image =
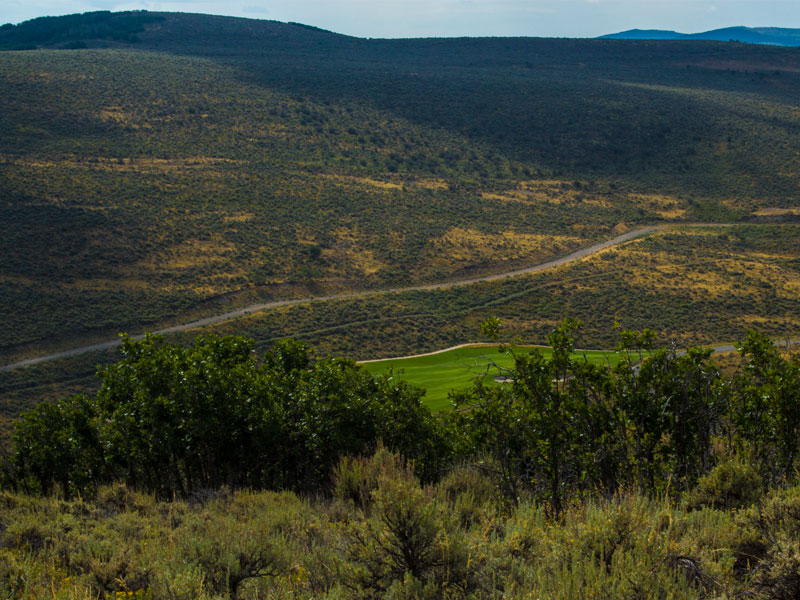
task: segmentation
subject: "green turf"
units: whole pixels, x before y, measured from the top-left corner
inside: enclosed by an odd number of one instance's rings
[[[361,365],[374,375],[386,373],[391,367],[404,380],[412,384],[427,389],[424,401],[431,410],[436,412],[450,407],[448,395],[451,390],[462,389],[470,386],[476,377],[483,376],[485,381],[494,383],[494,377],[500,373],[497,367],[506,368],[513,368],[513,358],[508,354],[498,352],[498,346],[475,345],[450,350],[432,355],[385,360],[365,363]],[[619,359],[619,355],[612,351],[579,351],[576,355],[584,355],[590,362],[615,364]],[[552,353],[550,348],[539,347],[539,350],[548,356]],[[519,351],[527,351],[523,346]]]

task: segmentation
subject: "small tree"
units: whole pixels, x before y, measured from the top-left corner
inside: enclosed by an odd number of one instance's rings
[[[97,407],[93,400],[85,395],[79,394],[54,403],[43,403],[20,417],[12,438],[12,463],[19,478],[18,482],[26,490],[47,494],[52,492],[57,483],[62,493],[67,497],[90,491],[105,477],[105,465],[96,426]]]
[[[537,348],[525,354],[512,347],[505,350],[513,354],[515,365],[508,376],[511,381],[509,386],[487,386],[478,380],[471,390],[454,396],[455,411],[453,417],[457,430],[465,432],[468,447],[461,450],[474,456],[487,455],[491,458],[504,493],[516,502],[523,490],[531,491],[549,501],[554,514],[561,514],[566,493],[586,477],[594,445],[586,442],[586,433],[590,422],[599,423],[591,409],[591,401],[598,396],[595,391],[604,381],[602,370],[586,366],[585,361],[571,356],[574,347],[571,334],[580,324],[575,320],[566,320],[547,338],[553,354],[549,358]]]
[[[783,357],[772,341],[763,334],[754,330],[749,330],[745,341],[738,345],[741,355],[747,359],[744,370],[735,377],[735,402],[732,408],[732,418],[742,439],[753,444],[756,454],[761,460],[764,473],[772,480],[788,475],[794,467],[800,448],[800,356]]]
[[[719,418],[726,410],[727,390],[718,370],[708,361],[712,351],[692,347],[684,353],[677,353],[674,348],[653,350],[654,333],[648,329],[641,332],[622,331],[617,349],[623,358],[613,370],[612,389],[613,401],[624,416],[626,432],[624,438],[629,446],[627,452],[638,487],[644,491],[657,489],[671,480],[681,488],[690,485],[710,467],[711,438],[719,425]]]

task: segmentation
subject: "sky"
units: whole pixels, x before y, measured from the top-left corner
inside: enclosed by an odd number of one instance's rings
[[[0,23],[15,23],[41,16],[51,16],[99,10],[121,10],[144,9],[152,11],[189,12],[299,22],[358,37],[537,36],[546,37],[591,37],[631,29],[666,29],[690,33],[731,26],[771,26],[800,28],[800,0],[429,0],[0,0]]]

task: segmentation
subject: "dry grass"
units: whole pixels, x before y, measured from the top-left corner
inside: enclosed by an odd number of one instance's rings
[[[450,186],[445,180],[436,178],[430,178],[426,179],[416,179],[408,183],[409,186],[425,189],[434,190],[447,190]]]
[[[217,157],[195,156],[186,158],[145,158],[94,156],[80,157],[73,155],[65,155],[57,160],[31,157],[25,158],[15,158],[0,155],[0,161],[26,167],[61,169],[66,168],[101,171],[149,173],[168,173],[195,170],[202,170],[204,176],[208,176],[212,167],[230,164],[241,164],[243,161]]]
[[[361,177],[329,174],[325,174],[320,176],[338,183],[348,184],[349,183],[367,187],[376,190],[385,191],[400,190],[404,186],[400,183],[379,180],[367,177]]]
[[[682,219],[686,217],[688,211],[685,206],[685,202],[673,196],[658,194],[630,194],[629,199],[636,205],[646,210],[654,213],[667,220],[671,220]]]
[[[531,234],[510,230],[492,234],[469,228],[453,227],[441,237],[433,241],[430,253],[433,261],[448,264],[454,261],[478,263],[497,261],[509,261],[557,254],[581,244],[583,240],[579,237]]]
[[[223,222],[246,222],[251,221],[255,216],[251,213],[239,213],[237,214],[223,215]]]
[[[370,275],[379,271],[387,266],[385,262],[377,258],[372,250],[353,248],[346,251],[346,257],[349,264],[354,268],[365,275]]]
[[[800,293],[800,277],[796,271],[782,264],[783,260],[795,258],[793,254],[777,248],[772,252],[749,250],[701,253],[693,252],[677,256],[673,250],[656,251],[638,241],[610,250],[615,264],[625,267],[628,283],[647,289],[662,291],[667,294],[681,289],[697,297],[710,296],[757,294],[771,288],[777,297],[794,298]],[[712,237],[720,234],[720,229],[702,228],[684,230],[688,237]],[[602,254],[587,259],[594,262],[608,260]],[[670,234],[661,233],[652,237],[656,240]]]
[[[484,192],[481,197],[485,200],[494,200],[506,203],[541,204],[558,205],[576,203],[607,209],[613,206],[612,200],[600,194],[575,188],[573,183],[566,180],[528,180],[517,182],[515,187],[501,191]]]
[[[757,210],[752,213],[755,216],[793,216],[800,215],[800,208],[762,208]]]

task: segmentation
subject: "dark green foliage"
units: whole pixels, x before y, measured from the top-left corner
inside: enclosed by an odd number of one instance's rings
[[[163,16],[140,11],[117,13],[108,12],[107,10],[59,17],[42,17],[23,22],[16,26],[7,24],[0,28],[0,50],[25,50],[40,47],[60,47],[70,49],[85,48],[87,41],[96,42],[101,41],[138,42],[136,34],[143,31],[145,25],[165,20]]]
[[[239,459],[229,449],[239,448],[242,456],[256,457],[247,437],[249,415],[245,412],[249,396],[256,395],[254,377],[255,363],[251,355],[251,343],[239,338],[211,338],[200,340],[191,350],[171,345],[156,337],[149,337],[139,343],[127,338],[123,348],[124,360],[101,371],[103,383],[97,397],[98,406],[104,418],[101,433],[105,441],[106,455],[114,471],[122,474],[132,485],[159,492],[184,494],[194,489],[247,482],[249,468],[236,468]],[[271,419],[269,407],[254,403],[254,409],[265,422]],[[265,435],[265,444],[274,441]]]
[[[77,395],[54,403],[43,403],[24,415],[17,423],[12,440],[13,452],[12,464],[21,487],[47,494],[51,493],[55,484],[59,485],[65,496],[90,490],[107,477],[98,428],[98,410],[94,400],[84,395]]]
[[[530,495],[545,500],[556,515],[561,513],[571,497],[633,485],[644,492],[675,492],[692,489],[722,457],[714,446],[737,444],[759,456],[759,474],[770,481],[791,476],[796,463],[797,441],[792,428],[797,358],[784,359],[765,337],[752,332],[742,347],[754,356],[732,385],[709,360],[711,352],[691,347],[686,353],[653,348],[653,331],[620,333],[622,361],[612,368],[572,357],[575,322],[567,321],[550,335],[553,356],[504,348],[514,354],[515,366],[503,374],[510,383],[488,387],[478,379],[473,389],[454,394],[455,411],[437,420],[421,403],[422,390],[411,388],[392,374],[375,379],[352,362],[338,358],[313,359],[303,342],[280,341],[259,361],[252,352],[253,342],[240,337],[199,337],[191,347],[180,347],[153,335],[141,341],[124,340],[123,360],[99,370],[102,382],[96,397],[78,395],[53,403],[44,403],[18,420],[5,473],[17,487],[48,494],[57,486],[63,494],[91,493],[98,484],[118,479],[161,495],[192,496],[220,486],[308,490],[330,489],[329,472],[339,463],[333,489],[335,496],[366,509],[372,502],[381,463],[340,457],[358,455],[380,444],[409,458],[423,481],[434,481],[454,458],[492,476],[506,499],[515,502]],[[693,505],[733,501],[747,480],[721,467],[703,480]],[[464,506],[465,520],[473,509]]]
[[[779,348],[762,333],[750,329],[746,339],[738,347],[746,362],[744,369],[735,380],[737,391],[732,408],[732,417],[743,437],[753,444],[754,450],[764,472],[768,473],[771,480],[779,480],[792,474],[800,447],[800,356],[783,356]]]
[[[461,452],[467,457],[491,459],[487,467],[494,472],[506,497],[518,501],[524,492],[531,492],[548,502],[555,514],[560,514],[568,497],[577,492],[603,490],[612,492],[620,486],[634,484],[650,492],[669,486],[679,489],[689,488],[712,465],[711,439],[720,432],[721,418],[727,408],[727,387],[718,370],[708,363],[710,352],[694,348],[682,355],[664,349],[652,351],[653,332],[622,332],[618,350],[624,358],[613,370],[570,357],[574,345],[570,333],[578,324],[566,320],[548,339],[554,350],[550,360],[535,349],[529,353],[514,352],[515,368],[505,375],[511,381],[511,385],[488,387],[479,382],[472,391],[455,394],[453,420]]]
[[[348,360],[329,358],[312,361],[303,343],[281,342],[259,364],[252,352],[252,342],[241,338],[201,337],[189,348],[169,344],[159,337],[149,336],[142,341],[124,340],[123,360],[101,370],[102,385],[95,400],[81,395],[53,404],[44,404],[22,417],[13,438],[12,455],[20,486],[48,494],[57,483],[65,494],[90,492],[99,482],[121,479],[133,486],[165,495],[188,495],[223,485],[314,490],[326,487],[330,471],[342,454],[359,454],[380,441],[414,460],[419,474],[429,479],[446,454],[438,424],[419,401],[422,392],[390,378],[374,378]]]
[[[602,375],[591,366],[569,358],[574,346],[569,334],[578,324],[573,322],[566,322],[547,339],[553,350],[552,358],[547,359],[537,350],[515,354],[515,368],[509,375],[511,386],[486,387],[478,382],[474,391],[455,397],[456,429],[466,434],[466,443],[474,445],[471,451],[480,454],[485,452],[497,462],[498,473],[504,492],[512,499],[518,499],[524,490],[537,489],[540,496],[547,498],[557,515],[563,508],[565,490],[575,486],[586,474],[589,464],[582,459],[592,452],[585,445],[583,431],[593,415],[593,395],[590,390],[594,383],[602,385]]]
[[[624,360],[615,369],[615,377],[612,384],[614,402],[624,416],[627,430],[630,436],[626,453],[637,472],[636,479],[641,489],[654,489],[657,481],[674,480],[672,485],[689,486],[711,466],[711,436],[719,433],[720,417],[726,412],[727,400],[725,384],[716,368],[708,363],[711,351],[692,348],[680,356],[673,350],[661,349],[651,353],[654,332],[646,330],[640,334],[622,333],[618,351],[623,352]],[[666,467],[671,471],[669,477],[659,470]],[[642,351],[649,354],[644,361]]]

